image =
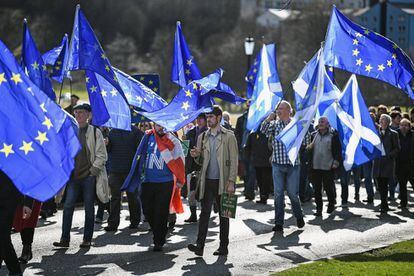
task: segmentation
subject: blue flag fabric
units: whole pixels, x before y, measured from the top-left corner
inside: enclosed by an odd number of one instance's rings
[[[247,99],[249,99],[251,98],[253,94],[257,76],[259,72],[259,69],[261,61],[261,52],[259,52],[256,57],[254,61],[245,78],[245,79],[247,83]]]
[[[156,94],[160,95],[161,89],[160,78],[159,74],[137,74],[135,75],[131,75],[134,79],[140,82],[149,88],[153,90]],[[138,123],[145,122],[149,122],[149,120],[143,116],[136,112],[132,105],[131,108],[131,122],[135,124]],[[167,103],[164,104],[167,105]]]
[[[403,90],[409,95],[411,99],[414,99],[414,94],[412,90],[411,83],[414,73],[414,67],[413,63],[406,53],[394,43],[381,35],[364,28],[354,23],[346,17],[338,10],[334,7],[329,25],[324,48],[325,64],[357,74],[381,80]]]
[[[217,71],[200,80],[197,80],[192,82],[180,90],[170,103],[166,107],[154,112],[138,112],[141,114],[151,120],[164,127],[169,131],[177,131],[193,120],[195,120],[200,113],[204,113],[211,110],[214,103],[213,95],[207,92],[217,89],[223,72],[222,70],[217,70]]]
[[[23,34],[22,57],[22,64],[26,71],[30,79],[45,93],[53,100],[56,100],[56,96],[54,91],[52,85],[50,78],[49,79],[47,68],[43,61],[42,57],[31,35],[29,28],[28,29],[26,18],[23,25]]]
[[[202,76],[194,59],[192,55],[182,32],[181,23],[178,21],[176,25],[176,31],[175,33],[174,44],[173,61],[171,69],[171,81],[177,84],[181,87],[184,87],[188,84],[194,80],[198,80],[202,78]]]
[[[290,161],[294,164],[297,158],[303,140],[308,132],[309,127],[316,114],[320,101],[324,93],[326,80],[330,80],[326,72],[321,48],[316,57],[317,59],[317,66],[313,68],[312,77],[307,87],[307,90],[303,98],[297,106],[298,108],[296,111],[295,116],[276,138],[276,139],[280,141],[285,145]],[[308,63],[308,64],[309,66],[312,64]]]
[[[327,116],[331,126],[338,131],[341,142],[342,148],[343,163],[345,170],[349,171],[353,168],[380,157],[384,152],[382,144],[375,125],[369,114],[369,112],[358,86],[356,76],[352,75],[340,96],[338,101],[333,102],[331,106],[326,110]]]
[[[113,69],[101,46],[84,14],[80,9],[80,5],[77,5],[75,15],[73,30],[69,48],[67,68],[68,71],[79,70],[88,70],[98,74],[105,78],[109,83],[117,89],[120,94],[125,100],[127,102],[126,98],[119,84],[119,82]]]
[[[86,77],[86,85],[91,105],[93,117],[92,118],[92,124],[98,126],[105,126],[118,129],[131,130],[131,114],[129,106],[115,88],[100,75],[88,70],[85,71]]]
[[[68,38],[67,34],[65,34],[60,45],[54,48],[43,54],[42,58],[45,63],[52,66],[52,71],[50,75],[53,79],[61,83],[62,83],[65,77],[69,77],[68,73],[66,70],[69,51],[68,50]]]
[[[74,167],[74,158],[79,150],[80,146],[76,131],[73,127],[70,116],[55,103],[34,83],[27,76],[7,47],[0,40],[0,99],[2,103],[0,107],[0,121],[2,126],[0,130],[0,169],[8,175],[20,192],[41,201],[45,201],[52,197],[66,184]]]
[[[246,128],[254,132],[260,125],[263,119],[267,117],[272,112],[283,97],[283,93],[277,70],[275,52],[275,44],[263,45],[262,47],[259,68],[255,83],[248,114]]]

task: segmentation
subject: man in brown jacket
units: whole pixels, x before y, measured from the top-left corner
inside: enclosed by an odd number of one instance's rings
[[[222,193],[234,193],[237,174],[238,160],[238,149],[236,139],[232,131],[226,129],[219,124],[222,118],[222,109],[218,106],[214,106],[212,111],[206,114],[207,120],[208,130],[198,137],[197,146],[192,149],[190,153],[197,163],[201,164],[201,169],[199,191],[199,198],[201,202],[201,212],[199,222],[198,236],[196,245],[190,244],[187,249],[202,257],[208,229],[208,224],[212,207],[215,200],[219,207]],[[229,219],[225,217],[220,216],[220,247],[212,254],[217,255],[228,255],[229,231]]]

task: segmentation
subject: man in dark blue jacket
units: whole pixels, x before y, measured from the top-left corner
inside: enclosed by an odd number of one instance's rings
[[[130,170],[134,155],[143,136],[143,133],[137,127],[132,126],[130,131],[116,129],[112,129],[109,133],[107,140],[107,151],[110,157],[111,162],[109,172],[109,184],[111,191],[110,214],[108,220],[108,225],[103,229],[106,231],[116,231],[120,223],[120,211],[122,200],[121,188]],[[129,228],[133,229],[137,228],[141,218],[141,206],[137,192],[133,193],[127,192],[129,212],[130,212],[130,224]]]

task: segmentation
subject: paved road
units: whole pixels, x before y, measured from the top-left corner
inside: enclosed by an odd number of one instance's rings
[[[51,242],[59,240],[61,224],[61,211],[55,216],[40,224],[36,231],[34,246],[35,257],[25,269],[25,275],[134,275],[149,274],[172,275],[226,275],[230,274],[239,275],[267,274],[271,271],[279,271],[301,263],[342,254],[360,252],[384,246],[395,242],[414,238],[414,195],[411,190],[409,210],[401,211],[394,206],[395,211],[381,216],[373,207],[351,200],[348,208],[338,207],[332,215],[324,213],[322,218],[316,218],[312,215],[315,207],[312,203],[304,204],[306,226],[303,230],[296,227],[296,220],[292,216],[289,200],[286,201],[287,214],[284,234],[276,234],[271,231],[274,216],[273,202],[269,200],[269,205],[265,206],[245,201],[240,197],[237,218],[231,221],[229,254],[228,258],[212,256],[213,251],[218,247],[218,216],[212,215],[211,226],[203,258],[198,258],[186,249],[187,244],[196,240],[197,224],[184,224],[183,220],[187,217],[187,213],[178,217],[177,225],[169,237],[163,253],[149,251],[152,238],[145,223],[139,230],[127,229],[128,223],[125,219],[128,214],[126,210],[122,210],[122,221],[119,232],[106,234],[100,224],[95,227],[95,246],[87,250],[79,248],[83,231],[83,211],[77,210],[74,216],[71,247],[66,250],[54,250]],[[21,249],[19,235],[14,233],[13,240],[19,254]],[[361,199],[365,198],[364,189],[361,187]],[[4,275],[6,271],[2,268],[0,275]],[[338,200],[341,190],[338,184]],[[375,206],[380,204],[377,198]],[[350,198],[354,197],[351,191]]]

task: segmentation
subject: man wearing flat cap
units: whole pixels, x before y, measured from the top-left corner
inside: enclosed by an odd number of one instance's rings
[[[66,196],[64,204],[62,230],[61,238],[59,242],[54,242],[53,245],[57,247],[69,247],[70,237],[70,233],[75,204],[80,193],[82,193],[85,211],[85,223],[84,228],[83,241],[80,245],[81,248],[90,248],[94,229],[94,202],[97,187],[108,185],[108,181],[105,168],[105,164],[107,160],[107,154],[103,136],[100,130],[88,124],[88,119],[90,116],[91,106],[85,103],[74,106],[74,112],[75,118],[79,125],[79,130],[78,137],[82,146],[75,159],[75,166],[69,181],[66,186]]]

